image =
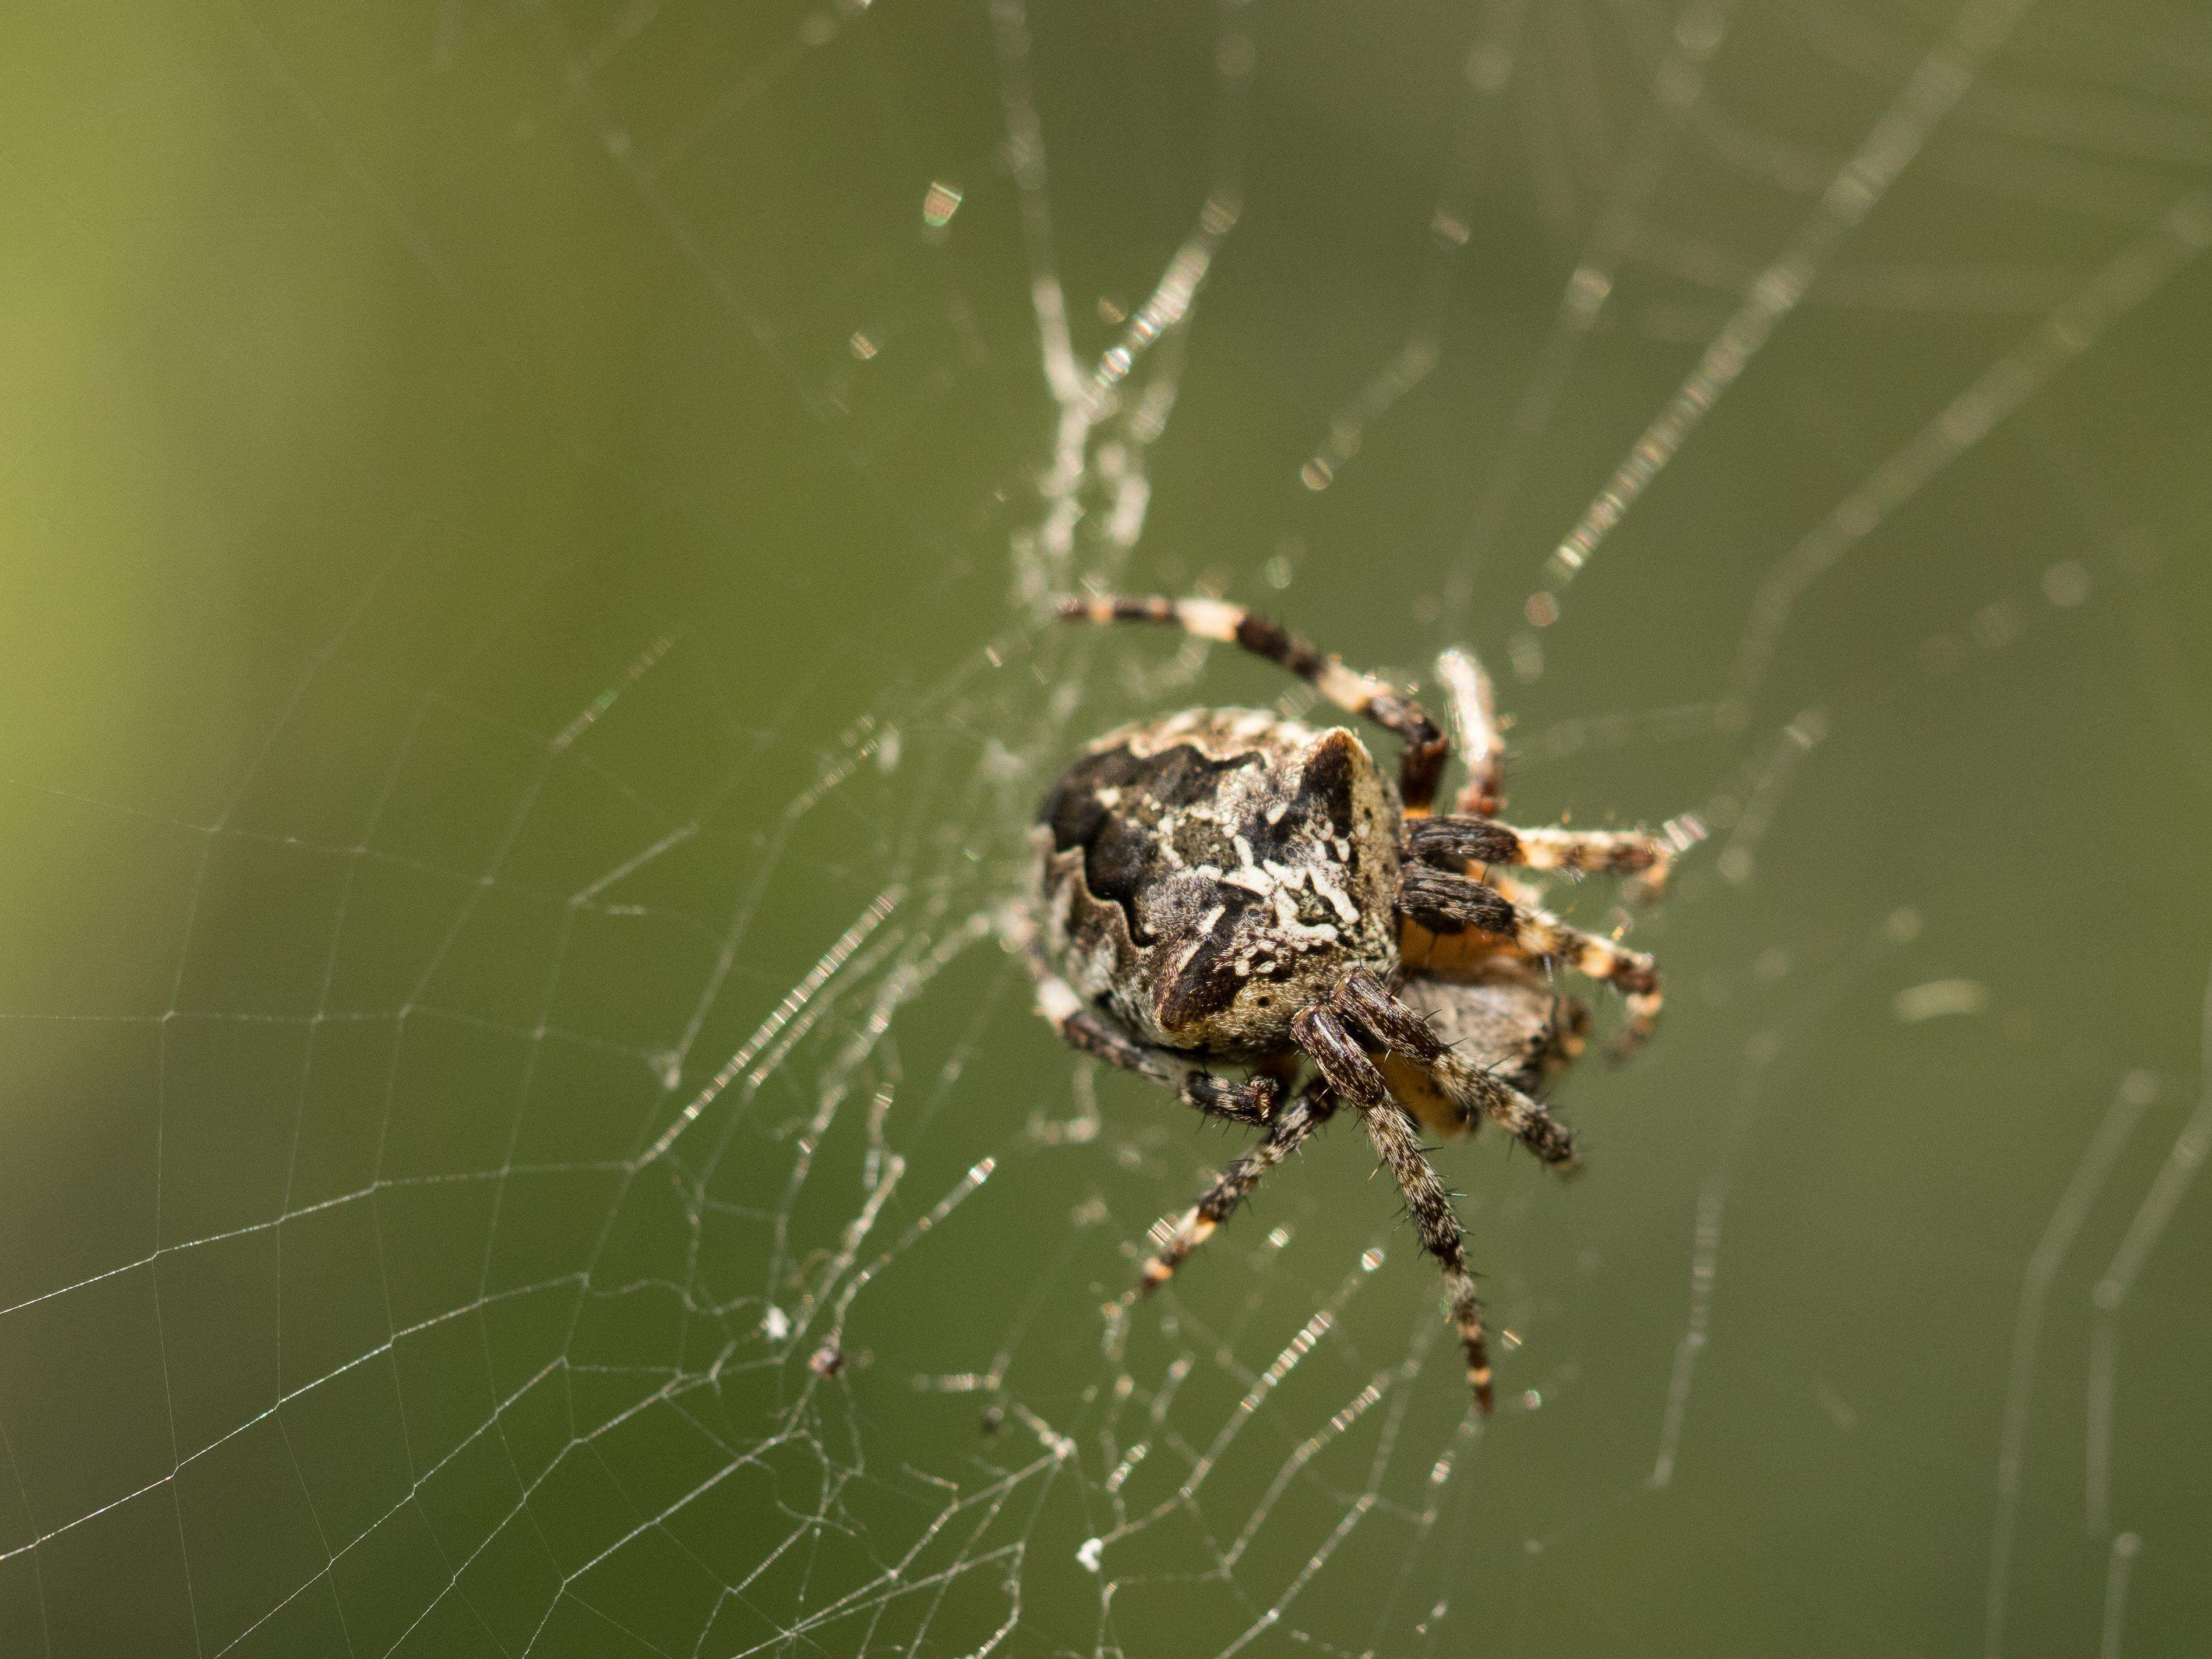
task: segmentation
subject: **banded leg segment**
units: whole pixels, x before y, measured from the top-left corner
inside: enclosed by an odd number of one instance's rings
[[[1024,953],[1036,984],[1036,1008],[1070,1046],[1116,1066],[1152,1079],[1206,1115],[1256,1127],[1267,1127],[1273,1121],[1282,1085],[1272,1076],[1256,1075],[1242,1084],[1233,1084],[1162,1050],[1140,1045],[1083,1004],[1072,988],[1049,970],[1032,950]]]
[[[1660,981],[1650,957],[1567,925],[1541,910],[1516,904],[1481,883],[1462,874],[1413,862],[1401,873],[1398,910],[1432,933],[1448,935],[1471,928],[1506,939],[1540,961],[1562,963],[1592,978],[1612,984],[1625,994],[1630,1019],[1620,1046],[1632,1048],[1650,1036],[1662,1006]]]
[[[1631,874],[1641,897],[1656,898],[1662,891],[1677,848],[1669,840],[1643,831],[1577,831],[1559,828],[1519,829],[1480,816],[1453,815],[1408,821],[1405,826],[1405,846],[1410,856],[1449,868],[1468,861],[1531,869]]]
[[[1389,1093],[1382,1074],[1344,1018],[1326,1004],[1302,1011],[1292,1021],[1292,1036],[1332,1088],[1363,1110],[1388,1103]]]
[[[1448,1049],[1425,1066],[1438,1089],[1471,1118],[1477,1113],[1510,1134],[1545,1164],[1566,1176],[1580,1168],[1572,1130],[1551,1116],[1546,1106],[1485,1069]]]
[[[1339,1102],[1324,1079],[1310,1080],[1290,1105],[1278,1114],[1266,1138],[1230,1165],[1182,1217],[1169,1230],[1142,1271],[1139,1290],[1147,1293],[1168,1280],[1183,1259],[1211,1237],[1267,1173],[1294,1152],[1334,1114]]]
[[[1349,668],[1267,617],[1227,602],[1206,599],[1172,599],[1162,597],[1064,596],[1054,602],[1062,618],[1095,622],[1142,621],[1177,626],[1199,637],[1234,644],[1284,666],[1346,711],[1365,717],[1401,738],[1406,745],[1401,763],[1400,790],[1406,812],[1415,817],[1431,811],[1449,748],[1444,734],[1422,707],[1387,682]]]
[[[1477,1291],[1465,1260],[1462,1235],[1447,1191],[1421,1150],[1412,1118],[1395,1103],[1387,1101],[1376,1106],[1359,1106],[1359,1113],[1377,1152],[1395,1179],[1425,1249],[1437,1261],[1443,1275],[1448,1308],[1465,1351],[1468,1381],[1478,1408],[1487,1415],[1492,1406],[1492,1374]]]
[[[1424,1062],[1443,1055],[1447,1049],[1421,1014],[1392,994],[1370,973],[1360,969],[1346,975],[1333,999],[1332,1007],[1367,1032],[1382,1047]]]
[[[1444,652],[1437,660],[1437,672],[1448,692],[1466,770],[1466,781],[1456,799],[1457,811],[1489,818],[1504,805],[1503,742],[1496,715],[1494,693],[1491,679],[1472,653],[1455,647]]]
[[[1291,1036],[1335,1091],[1364,1109],[1385,1103],[1389,1092],[1383,1074],[1366,1051],[1369,1044],[1425,1063],[1443,1055],[1447,1050],[1421,1015],[1389,994],[1373,975],[1363,970],[1348,974],[1327,1001],[1303,1010],[1291,1022]]]

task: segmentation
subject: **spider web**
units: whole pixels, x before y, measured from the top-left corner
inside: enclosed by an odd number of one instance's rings
[[[726,8],[682,0],[479,6],[179,10],[128,38],[74,12],[18,23],[23,383],[16,538],[54,580],[21,607],[6,765],[14,922],[0,1020],[13,1079],[0,1164],[0,1645],[9,1653],[876,1655],[1934,1650],[2171,1650],[2208,1627],[2204,1152],[2212,1143],[2204,633],[2212,40],[2201,14],[2155,5],[1483,2],[1394,14],[1247,3],[1071,15],[1012,1]],[[1553,896],[1583,926],[1632,928],[1669,975],[1668,1029],[1632,1069],[1583,1066],[1560,1091],[1593,1167],[1565,1188],[1486,1140],[1444,1151],[1500,1348],[1500,1411],[1473,1420],[1429,1266],[1343,1133],[1281,1170],[1164,1294],[1121,1310],[1148,1237],[1235,1144],[1053,1043],[1001,939],[1036,794],[1084,736],[1146,710],[1306,696],[1194,641],[1041,624],[1041,599],[1079,583],[1229,592],[1442,699],[1436,653],[1471,646],[1499,680],[1517,822],[1701,822],[1668,905],[1631,917],[1600,882]]]

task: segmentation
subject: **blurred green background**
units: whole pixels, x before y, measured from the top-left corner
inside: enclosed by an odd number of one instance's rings
[[[2212,21],[2185,5],[1848,1],[1170,6],[452,0],[377,7],[18,5],[0,20],[0,527],[8,696],[0,720],[0,1650],[12,1655],[2193,1653],[2212,1629],[2205,984],[2212,932]],[[1562,1085],[1592,1167],[1568,1188],[1487,1140],[1444,1152],[1504,1346],[1498,1415],[1471,1424],[1428,1267],[1353,1136],[1326,1136],[1155,1302],[1110,1320],[1146,1242],[1235,1143],[1055,1044],[994,932],[1024,882],[1030,804],[1085,735],[1144,711],[1284,696],[1267,671],[1155,637],[1040,629],[1038,596],[1082,580],[1223,591],[1413,681],[1462,642],[1498,676],[1519,822],[1705,822],[1670,904],[1633,922],[1669,976],[1668,1027],[1645,1059]],[[1568,588],[1543,562],[1711,346],[1729,346],[1698,424]],[[1109,397],[1065,395],[1177,274],[1204,282]],[[1626,922],[1598,883],[1555,898],[1585,926]]]

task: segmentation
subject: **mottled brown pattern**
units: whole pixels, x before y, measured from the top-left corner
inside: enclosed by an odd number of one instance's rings
[[[1395,969],[1398,811],[1389,787],[1358,738],[1341,727],[1322,732],[1257,711],[1221,710],[1124,729],[1095,744],[1057,782],[1038,811],[1046,954],[1085,1000],[1109,1011],[1142,1042],[1248,1061],[1291,1045],[1290,1021],[1357,968],[1386,976]]]
[[[1072,621],[1164,623],[1279,662],[1331,702],[1401,738],[1401,784],[1394,789],[1357,736],[1248,709],[1195,709],[1126,727],[1094,742],[1054,784],[1037,811],[1038,913],[1018,927],[1042,1015],[1077,1048],[1164,1085],[1196,1109],[1265,1132],[1180,1220],[1162,1231],[1133,1296],[1164,1285],[1261,1179],[1348,1102],[1355,1108],[1441,1272],[1478,1407],[1489,1409],[1492,1383],[1479,1303],[1448,1193],[1419,1145],[1415,1123],[1456,1137],[1488,1121],[1562,1174],[1577,1167],[1575,1138],[1535,1097],[1583,1048],[1587,1011],[1551,988],[1551,971],[1567,966],[1625,993],[1632,1039],[1649,1031],[1661,1000],[1650,958],[1561,922],[1540,908],[1540,891],[1492,869],[1605,871],[1656,896],[1674,853],[1696,838],[1629,831],[1517,830],[1493,820],[1503,766],[1486,677],[1464,653],[1447,657],[1444,672],[1477,763],[1459,799],[1476,812],[1426,817],[1449,754],[1444,737],[1419,704],[1389,682],[1352,670],[1269,620],[1216,599],[1065,598],[1055,609]],[[1252,1068],[1242,1085],[1206,1069],[1214,1059]],[[1286,1105],[1283,1097],[1306,1064],[1319,1073]]]

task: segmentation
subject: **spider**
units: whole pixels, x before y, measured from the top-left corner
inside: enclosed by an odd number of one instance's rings
[[[1500,822],[1500,755],[1486,678],[1469,657],[1445,660],[1469,749],[1469,777],[1451,815],[1431,812],[1449,745],[1429,714],[1389,683],[1349,669],[1264,617],[1218,599],[1079,596],[1054,602],[1066,620],[1165,623],[1268,658],[1404,743],[1395,788],[1356,734],[1242,708],[1197,708],[1123,727],[1092,742],[1046,794],[1037,814],[1041,926],[1027,928],[1024,948],[1040,1012],[1073,1048],[1158,1082],[1201,1113],[1266,1132],[1159,1238],[1134,1294],[1158,1288],[1263,1179],[1348,1102],[1396,1182],[1424,1248],[1437,1260],[1478,1410],[1490,1411],[1492,1381],[1479,1301],[1449,1195],[1420,1144],[1417,1125],[1457,1137],[1490,1119],[1563,1174],[1577,1167],[1574,1138],[1535,1096],[1583,1047],[1588,1011],[1551,988],[1549,970],[1564,964],[1625,994],[1624,1051],[1650,1034],[1662,1001],[1651,958],[1556,920],[1504,868],[1623,872],[1656,897],[1681,842],[1649,833],[1511,828]],[[1245,1068],[1241,1083],[1215,1074],[1210,1060]],[[1290,1093],[1306,1062],[1316,1075]]]

